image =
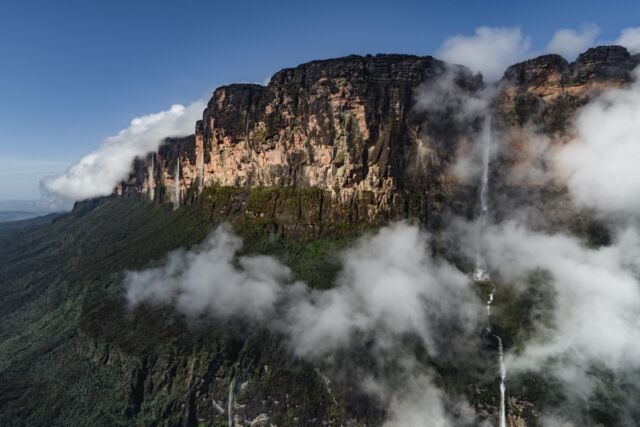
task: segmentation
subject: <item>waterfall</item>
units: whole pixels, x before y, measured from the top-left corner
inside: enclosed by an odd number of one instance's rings
[[[203,153],[199,158],[198,165],[198,175],[199,179],[198,186],[198,191],[200,194],[203,190],[204,186],[204,150]]]
[[[506,427],[506,404],[505,400],[506,392],[506,366],[504,360],[504,353],[502,340],[500,336],[492,332],[491,323],[491,306],[494,299],[495,287],[493,287],[487,299],[486,306],[488,324],[486,331],[495,338],[498,344],[498,348],[500,380],[500,427]]]
[[[506,412],[505,403],[506,381],[506,366],[504,362],[504,356],[502,340],[498,335],[494,335],[498,342],[499,359],[500,369],[500,427],[506,427]]]
[[[176,169],[174,175],[174,210],[178,208],[180,203],[180,159],[179,156],[176,162]]]
[[[229,427],[233,427],[234,425],[233,413],[234,405],[234,394],[236,382],[236,377],[234,376],[230,382],[228,400],[228,425]]]
[[[481,244],[481,237],[487,224],[489,207],[488,197],[489,185],[489,171],[491,152],[492,133],[491,130],[491,115],[485,117],[480,137],[481,151],[481,162],[482,166],[480,188],[480,210],[479,215],[476,221],[475,264],[475,269],[473,275],[474,282],[487,283],[491,280],[482,251]],[[491,307],[494,300],[495,287],[493,287],[487,298],[486,307],[488,323],[487,332],[496,339],[498,346],[499,372],[500,374],[500,427],[506,427],[506,405],[505,401],[506,389],[506,366],[504,360],[504,351],[501,337],[493,332],[491,326]]]
[[[487,301],[486,309],[487,313],[487,317],[490,321],[491,313],[491,305],[493,301],[494,297],[494,294],[493,289],[492,291],[489,295]],[[489,330],[490,332],[490,328],[489,326]]]
[[[482,150],[481,157],[482,169],[481,174],[480,197],[480,213],[477,219],[476,225],[477,233],[476,243],[475,270],[473,276],[474,281],[481,282],[488,282],[490,278],[480,246],[480,236],[486,225],[489,205],[488,204],[489,169],[491,149],[491,142],[492,138],[491,131],[491,117],[487,116],[484,121],[481,133],[480,141]]]
[[[488,188],[489,168],[491,144],[491,117],[487,116],[485,119],[481,135],[482,153],[482,164],[481,187],[480,197],[481,207],[481,217],[485,216],[488,210]]]
[[[154,200],[155,192],[155,172],[154,157],[152,154],[151,159],[148,168],[148,191],[149,199],[153,201]]]

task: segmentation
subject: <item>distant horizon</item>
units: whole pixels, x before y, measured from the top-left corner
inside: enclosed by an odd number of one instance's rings
[[[70,206],[66,207],[50,206],[46,206],[41,203],[41,199],[27,199],[5,200],[0,200],[0,212],[19,212],[30,213],[45,214],[53,212],[63,212],[69,210]]]

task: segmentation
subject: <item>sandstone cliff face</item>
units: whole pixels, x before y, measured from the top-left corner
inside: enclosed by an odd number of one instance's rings
[[[119,186],[117,192],[177,205],[194,201],[206,186],[238,188],[275,187],[315,188],[322,190],[317,215],[330,215],[333,221],[344,215],[371,222],[417,214],[425,223],[437,225],[442,212],[470,214],[475,203],[473,186],[461,184],[449,170],[459,144],[472,140],[474,129],[463,128],[451,117],[455,111],[421,112],[414,108],[417,90],[453,69],[454,85],[463,93],[477,93],[483,86],[482,79],[463,67],[448,65],[434,58],[402,55],[355,56],[312,62],[277,72],[267,86],[251,84],[233,84],[216,89],[195,130],[195,135],[167,140],[158,152],[136,161],[131,178]],[[558,55],[546,55],[508,67],[500,84],[495,111],[497,128],[512,149],[506,151],[496,180],[506,180],[506,169],[523,160],[522,140],[530,127],[558,142],[567,139],[570,120],[578,108],[603,89],[622,86],[631,80],[631,71],[640,61],[620,46],[603,46],[587,50],[571,64]],[[327,206],[347,206],[347,210],[327,211]]]
[[[402,55],[355,56],[309,63],[275,73],[268,86],[243,84],[225,86],[217,89],[204,112],[202,121],[197,123],[195,136],[169,141],[155,154],[136,162],[132,176],[119,191],[129,194],[142,194],[163,202],[188,201],[204,187],[213,185],[239,187],[277,186],[316,187],[325,191],[326,199],[342,204],[349,204],[366,199],[370,217],[401,215],[406,208],[399,194],[406,192],[426,194],[435,201],[437,194],[450,191],[454,181],[446,173],[446,162],[453,154],[455,133],[450,130],[446,121],[412,111],[416,87],[445,73],[447,65],[433,58]],[[481,80],[462,67],[454,67],[461,90],[474,91],[482,86]],[[179,191],[176,190],[176,172],[180,163]]]

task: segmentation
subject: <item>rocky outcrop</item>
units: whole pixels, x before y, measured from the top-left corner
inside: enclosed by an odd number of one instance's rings
[[[532,124],[550,134],[563,132],[577,108],[587,103],[590,98],[604,89],[622,86],[631,81],[631,72],[640,62],[638,57],[631,56],[625,48],[620,46],[601,46],[587,50],[577,58],[575,62],[569,63],[559,55],[545,55],[513,65],[506,70],[501,82],[502,88],[500,102],[500,108],[509,124],[518,126]]]

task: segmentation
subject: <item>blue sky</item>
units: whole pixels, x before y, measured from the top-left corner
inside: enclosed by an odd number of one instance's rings
[[[62,172],[68,165],[96,147],[105,138],[128,126],[131,118],[167,109],[174,103],[185,104],[208,95],[217,86],[232,82],[261,82],[280,68],[291,66],[310,60],[352,54],[395,52],[425,55],[434,53],[446,38],[458,34],[471,35],[478,26],[519,26],[523,33],[531,37],[532,51],[542,51],[556,30],[594,23],[600,27],[599,40],[615,40],[622,29],[640,25],[640,6],[634,1],[543,1],[531,2],[513,1],[469,2],[367,1],[237,1],[229,2],[199,1],[6,1],[0,7],[0,200],[38,198],[38,182],[43,176]]]

